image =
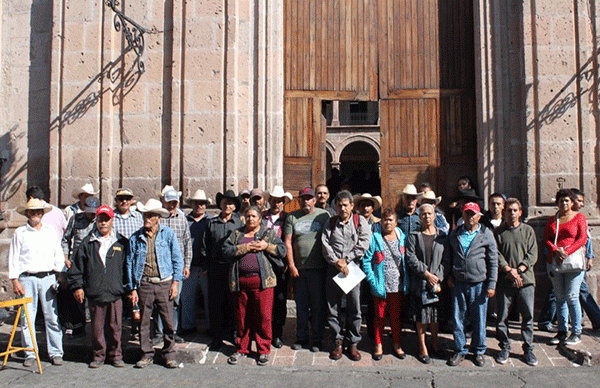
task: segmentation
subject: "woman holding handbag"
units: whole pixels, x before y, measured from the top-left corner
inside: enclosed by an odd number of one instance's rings
[[[394,352],[398,358],[403,359],[407,356],[401,347],[402,315],[402,308],[404,297],[409,288],[408,278],[404,260],[405,235],[397,226],[397,215],[390,207],[382,211],[381,227],[373,230],[370,246],[362,260],[363,269],[373,297],[375,313],[374,318],[374,349],[371,357],[376,361],[381,360],[383,355],[382,340],[387,310],[390,320],[394,345]]]
[[[567,189],[560,189],[556,195],[556,203],[558,207],[558,211],[555,216],[549,218],[546,225],[544,236],[544,241],[549,251],[547,259],[547,265],[550,279],[554,288],[557,300],[558,326],[558,333],[548,344],[555,345],[562,343],[569,345],[574,345],[580,342],[582,313],[579,298],[579,290],[585,273],[584,248],[587,238],[587,222],[584,215],[572,209],[575,197],[572,191]],[[571,335],[567,337],[569,315],[571,319],[572,329]]]
[[[411,282],[412,289],[414,296],[414,309],[417,335],[419,342],[419,352],[418,360],[427,365],[431,362],[426,345],[426,330],[429,325],[431,333],[433,353],[440,357],[438,345],[438,320],[439,294],[443,279],[444,269],[442,261],[447,238],[444,232],[437,229],[435,225],[435,215],[434,206],[424,202],[419,209],[419,214],[421,225],[421,231],[412,233],[408,236],[406,254],[407,265],[415,276],[416,280]]]

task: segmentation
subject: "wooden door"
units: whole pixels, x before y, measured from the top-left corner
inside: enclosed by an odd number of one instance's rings
[[[284,108],[284,171],[284,189],[296,192],[307,185],[313,187],[325,180],[325,128],[321,112],[321,100],[316,98],[302,97],[286,97]]]
[[[397,194],[407,184],[417,184],[424,181],[436,182],[439,163],[439,98],[404,98],[380,100],[381,161],[382,194],[385,206],[394,206],[397,200]]]

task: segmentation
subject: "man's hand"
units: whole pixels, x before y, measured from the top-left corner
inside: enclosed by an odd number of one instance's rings
[[[347,276],[349,272],[349,270],[347,264],[347,260],[344,258],[343,258],[336,261],[335,265],[338,270],[339,271],[345,276]]]
[[[289,269],[290,277],[293,278],[297,278],[299,277],[299,273],[298,269],[294,266],[290,266]]]
[[[184,268],[183,273],[183,278],[186,279],[189,277],[190,273],[190,269],[188,268]]]
[[[495,289],[488,289],[487,292],[487,297],[490,298],[494,297],[496,292]]]
[[[78,290],[74,291],[74,296],[76,301],[81,304],[84,302],[85,295],[83,289],[76,289]]]
[[[19,296],[23,296],[25,295],[25,291],[18,279],[12,279],[13,289],[15,295]]]
[[[591,258],[587,260],[586,270],[589,271],[592,269],[593,265],[593,258]]]
[[[136,304],[139,300],[138,295],[136,290],[132,290],[129,295],[129,298],[132,305]]]
[[[521,288],[523,285],[523,280],[521,276],[516,268],[511,268],[511,270],[507,272],[506,278],[511,281],[512,281],[514,285],[518,288]]]
[[[70,268],[72,264],[68,257],[68,255],[65,255],[65,265],[67,269],[71,269]]]
[[[178,293],[178,283],[177,281],[173,281],[169,290],[169,299],[172,300],[176,298]]]

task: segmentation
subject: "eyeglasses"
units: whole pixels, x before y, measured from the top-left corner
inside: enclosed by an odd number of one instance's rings
[[[132,199],[132,197],[124,196],[120,196],[116,197],[116,199],[117,202],[128,201]]]

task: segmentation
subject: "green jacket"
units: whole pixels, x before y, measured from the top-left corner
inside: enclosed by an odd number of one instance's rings
[[[276,286],[276,277],[272,266],[284,267],[282,259],[286,257],[286,249],[285,245],[274,230],[268,229],[261,225],[260,229],[255,235],[255,241],[262,240],[266,241],[268,245],[267,249],[256,254],[258,260],[261,283],[261,289],[272,288]],[[240,291],[239,278],[239,260],[248,253],[246,244],[240,244],[244,234],[244,228],[242,227],[234,231],[228,236],[223,245],[222,250],[223,256],[230,264],[229,274],[230,288],[231,292]]]
[[[506,279],[506,273],[503,268],[506,266],[513,268],[517,268],[520,264],[526,266],[527,270],[521,275],[523,279],[523,286],[535,284],[534,266],[538,258],[538,247],[535,233],[532,227],[521,222],[520,225],[514,228],[510,228],[505,225],[501,226],[495,233],[497,242],[499,263],[498,268],[499,272],[498,281],[499,285],[505,287],[512,287],[512,282]]]

